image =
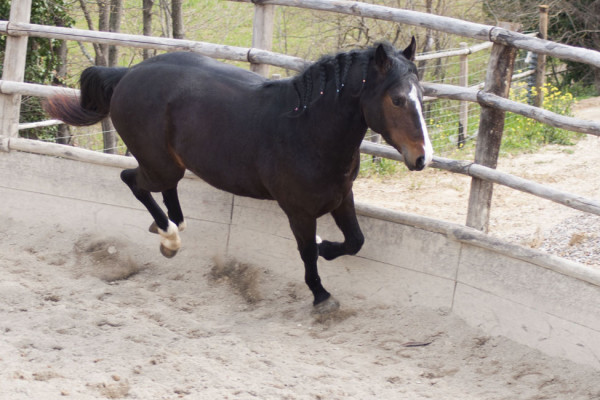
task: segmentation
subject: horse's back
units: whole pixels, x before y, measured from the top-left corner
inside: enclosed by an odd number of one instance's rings
[[[257,119],[253,110],[259,102],[256,95],[265,79],[249,71],[213,60],[207,57],[192,53],[168,53],[145,61],[132,68],[115,89],[111,106],[111,115],[116,128],[133,155],[146,170],[161,170],[185,167],[215,186],[231,192],[256,197],[268,197],[267,191],[261,183],[255,167],[257,152],[253,147],[260,141],[255,137],[258,129],[252,129],[252,120]]]

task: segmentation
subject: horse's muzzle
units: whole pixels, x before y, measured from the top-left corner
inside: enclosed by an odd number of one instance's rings
[[[415,169],[416,171],[420,171],[424,169],[426,165],[425,156],[421,156],[417,158],[415,165]]]

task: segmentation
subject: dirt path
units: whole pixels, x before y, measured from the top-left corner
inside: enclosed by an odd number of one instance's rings
[[[600,258],[600,218],[496,184],[494,191],[490,223],[490,234],[524,245],[545,250],[592,265],[598,265]],[[369,179],[359,179],[354,186],[356,200],[367,202],[391,209],[418,214],[461,224],[465,224],[471,178],[440,170],[428,169],[418,173],[406,173],[399,178],[379,180]],[[600,200],[600,138],[589,135],[574,146],[548,146],[536,153],[500,158],[498,170],[512,174],[591,199]],[[600,97],[581,101],[575,109],[577,117],[593,120],[600,120]]]

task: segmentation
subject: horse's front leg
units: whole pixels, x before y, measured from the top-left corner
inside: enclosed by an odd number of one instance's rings
[[[328,260],[334,259],[342,255],[354,255],[360,250],[364,242],[364,237],[357,220],[352,191],[350,191],[338,208],[331,212],[336,224],[342,232],[344,236],[344,242],[334,242],[323,240],[318,246],[319,255]]]
[[[316,241],[316,219],[312,217],[293,216],[288,214],[288,216],[291,228],[297,242],[299,252],[305,268],[305,282],[313,294],[314,300],[315,311],[320,313],[332,311],[339,308],[339,304],[321,284],[321,280],[318,274],[317,263],[319,252]]]

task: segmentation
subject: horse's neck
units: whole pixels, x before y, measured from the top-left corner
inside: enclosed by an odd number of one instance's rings
[[[319,105],[317,102],[312,109],[307,110],[306,118],[308,122],[308,130],[307,134],[315,135],[314,139],[323,153],[331,157],[335,158],[340,165],[352,163],[363,139],[367,130],[367,127],[363,119],[358,97],[351,100],[341,98],[334,100],[340,103],[333,105]]]
[[[302,91],[299,99],[297,91],[293,88],[291,80],[286,87],[279,87],[280,91],[269,94],[274,96],[280,107],[284,107],[280,112],[289,122],[291,127],[298,131],[293,135],[301,135],[308,138],[317,145],[319,152],[332,154],[342,162],[352,160],[366,132],[367,128],[362,115],[358,93],[362,87],[354,85],[346,85],[338,94],[333,82],[329,82],[322,95],[318,87],[318,81],[314,79],[314,86],[311,91],[312,95],[306,107],[300,103],[302,99]]]

